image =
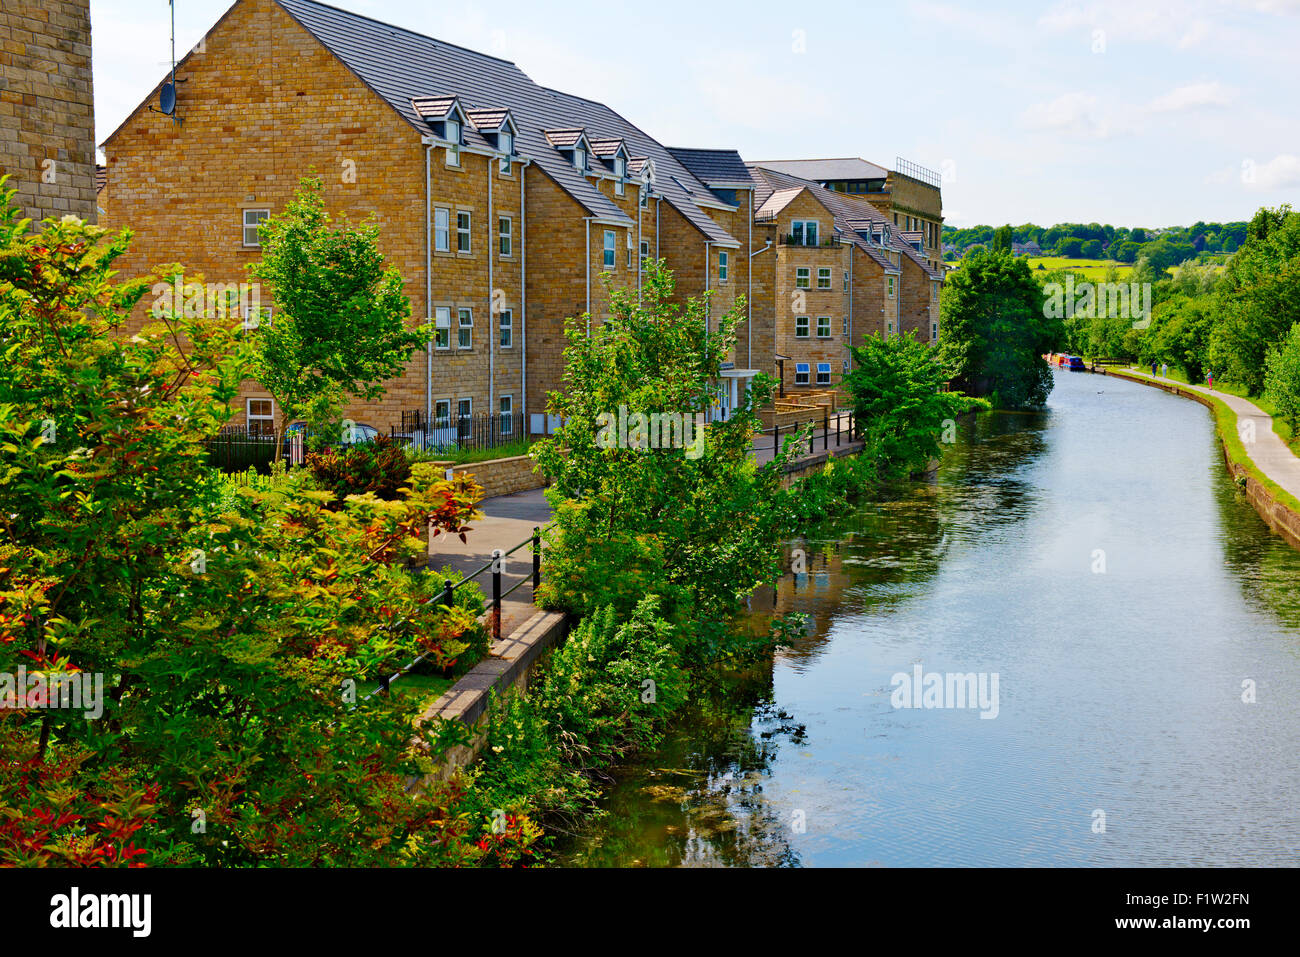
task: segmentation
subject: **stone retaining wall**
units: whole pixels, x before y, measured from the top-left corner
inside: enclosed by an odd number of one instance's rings
[[[483,659],[432,704],[421,717],[420,722],[435,719],[460,720],[474,733],[470,745],[451,748],[435,777],[445,779],[457,768],[468,766],[476,760],[486,740],[485,726],[492,695],[527,690],[528,680],[545,652],[559,644],[568,634],[571,623],[566,613],[538,611],[534,616],[508,636],[495,642],[488,657]]]
[[[484,490],[483,498],[487,499],[546,486],[550,483],[542,474],[533,471],[533,461],[528,455],[524,455],[460,465],[442,463],[456,478],[465,475],[472,476]]]

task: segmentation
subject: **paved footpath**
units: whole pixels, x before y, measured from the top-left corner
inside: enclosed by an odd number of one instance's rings
[[[1183,389],[1213,396],[1222,401],[1236,413],[1238,433],[1243,439],[1243,445],[1252,462],[1270,479],[1295,497],[1300,498],[1300,460],[1274,432],[1272,418],[1253,403],[1241,397],[1213,390],[1201,385],[1193,385],[1131,369],[1124,369],[1125,373],[1142,379],[1171,384]],[[1244,441],[1249,437],[1250,429],[1245,422],[1253,422],[1254,442]]]
[[[490,561],[493,549],[509,550],[532,535],[534,527],[546,525],[553,516],[541,488],[484,500],[478,506],[484,517],[472,523],[464,544],[456,536],[444,536],[434,541],[429,550],[429,568],[434,572],[448,565],[465,575],[472,574]],[[531,584],[526,582],[502,602],[501,635],[507,636],[534,614]],[[532,548],[526,545],[507,558],[502,581],[502,592],[507,591],[521,580],[532,578]],[[491,574],[489,570],[476,579],[487,601],[491,598]]]

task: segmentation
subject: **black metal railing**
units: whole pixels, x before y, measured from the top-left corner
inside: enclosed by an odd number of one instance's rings
[[[844,241],[835,236],[821,238],[815,241],[808,241],[806,237],[800,237],[790,234],[779,236],[779,245],[796,247],[815,248],[830,248],[842,246]]]
[[[507,551],[494,549],[490,560],[474,572],[454,584],[450,579],[444,579],[442,590],[436,595],[424,600],[421,604],[448,607],[453,606],[456,590],[486,572],[491,572],[491,597],[483,604],[494,641],[501,638],[501,602],[521,586],[531,581],[532,585],[531,600],[535,601],[541,583],[542,557],[541,529],[535,525],[532,535]],[[526,576],[506,591],[502,592],[502,577],[504,573],[505,559],[520,549],[532,545],[532,563],[531,576]],[[377,694],[389,694],[393,683],[408,674],[427,659],[433,652],[427,652],[414,659],[401,669],[378,679],[377,687],[367,697]],[[387,626],[393,630],[409,622],[406,618]]]
[[[837,448],[845,444],[851,444],[861,436],[859,426],[851,409],[839,410],[833,413],[823,407],[821,430],[822,451],[829,450],[832,434]],[[798,433],[811,423],[806,422],[788,427],[783,431],[778,417],[774,415],[773,426],[771,430],[773,456],[777,455],[781,448],[782,434],[787,438]],[[808,436],[808,455],[815,454],[818,436],[815,420]],[[769,432],[765,429],[756,434],[765,435]],[[754,448],[757,453],[757,443]]]
[[[396,424],[390,430],[393,438],[417,448],[435,452],[471,451],[496,448],[526,439],[524,413],[507,414],[479,413],[465,416],[435,417],[431,422],[416,411],[402,414],[400,429]]]

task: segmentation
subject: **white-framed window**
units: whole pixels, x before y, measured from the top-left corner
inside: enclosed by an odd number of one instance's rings
[[[506,309],[501,311],[499,315],[499,340],[500,348],[505,349],[512,348],[513,342],[513,310]]]
[[[634,258],[635,254],[630,245],[627,249],[627,268],[631,270],[634,266]]]
[[[931,322],[931,339],[936,341],[939,337],[939,326],[937,322]]]
[[[619,156],[614,158],[615,189],[616,195],[623,196],[625,192],[625,183],[626,161],[623,157]]]
[[[458,419],[468,419],[472,417],[472,398],[462,398],[458,400]]]
[[[463,350],[472,348],[473,315],[471,308],[459,308],[458,313],[458,347]]]
[[[817,318],[817,338],[831,338],[831,317],[827,316],[821,316]]]
[[[894,322],[890,321],[887,324],[887,338],[893,336],[895,330],[894,327]]]
[[[796,288],[801,288],[805,289],[810,288],[810,269],[807,267],[797,267],[795,282]]]
[[[461,125],[458,120],[449,117],[445,122],[445,138],[450,144],[446,150],[446,165],[454,167],[460,167],[460,161]]]
[[[510,158],[514,151],[514,143],[513,136],[510,132],[503,130],[498,134],[498,147],[504,155],[500,157],[499,171],[503,174],[509,175],[511,172],[511,160]]]
[[[843,291],[847,292],[849,289],[849,274],[847,270],[842,271],[843,285]]]
[[[250,307],[245,309],[242,321],[242,328],[246,331],[252,331],[265,326],[271,326],[273,319],[273,307],[265,306],[254,310]]]
[[[472,215],[466,211],[457,211],[457,251],[461,253],[470,253],[472,249],[471,245],[472,227]]]
[[[510,435],[513,431],[513,417],[512,413],[513,403],[513,397],[510,395],[504,395],[499,397],[500,432],[503,435]]]
[[[895,292],[895,277],[891,275],[887,277],[887,292],[888,298],[894,298]]]
[[[842,375],[848,375],[850,370],[849,367],[849,360],[845,358],[842,362]]]
[[[581,148],[575,148],[573,160],[574,167],[581,172],[585,172],[587,168],[587,155],[585,150]]]
[[[274,401],[269,398],[247,398],[246,403],[247,430],[250,435],[274,435]]]
[[[939,295],[939,284],[937,280],[931,280],[931,295],[932,299],[938,299]]]
[[[242,215],[242,246],[254,248],[261,247],[257,229],[258,224],[270,218],[270,209],[244,209]]]
[[[849,321],[847,315],[842,318],[842,335],[847,337],[850,334],[849,329]]]
[[[507,216],[499,217],[499,252],[501,257],[511,257],[513,252],[513,225],[512,218]]]
[[[809,326],[810,320],[808,316],[798,316],[795,321],[795,334],[796,338],[809,338]]]
[[[434,214],[434,228],[435,250],[441,252],[450,252],[450,210],[446,207],[435,207]]]
[[[643,262],[650,258],[650,246],[648,241],[642,241],[640,244],[640,257]]]
[[[817,362],[816,384],[830,384],[831,362]]]
[[[445,350],[450,349],[451,307],[440,306],[435,308],[435,350]]]
[[[449,426],[451,422],[451,399],[437,399],[434,404],[434,426],[444,428]]]
[[[725,251],[719,251],[718,268],[718,279],[720,283],[727,283],[729,276],[729,254]]]
[[[649,188],[646,184],[639,185],[640,208],[648,208],[649,192]]]
[[[810,378],[810,367],[809,363],[802,362],[796,363],[795,370],[795,385],[805,385],[809,384]]]
[[[819,267],[817,275],[817,289],[830,289],[832,284],[832,272],[830,267]]]
[[[791,225],[792,245],[817,246],[818,240],[819,224],[817,220],[794,220]]]
[[[603,262],[604,268],[609,269],[615,268],[616,264],[615,252],[616,248],[616,236],[614,230],[605,230],[603,237]]]

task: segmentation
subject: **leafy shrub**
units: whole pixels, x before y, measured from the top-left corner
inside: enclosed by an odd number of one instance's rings
[[[1274,403],[1278,414],[1291,428],[1294,435],[1300,420],[1300,323],[1293,325],[1281,343],[1269,352],[1266,363],[1265,392]]]
[[[306,464],[319,488],[333,492],[336,497],[333,507],[338,508],[348,495],[370,492],[385,500],[396,500],[400,489],[405,486],[411,476],[411,465],[404,450],[387,436],[379,435],[373,441],[339,448],[332,446],[307,455]]]
[[[481,490],[422,472],[398,502],[363,496],[339,503],[295,474],[269,490],[241,488],[220,496],[201,441],[222,426],[246,369],[237,324],[165,311],[129,337],[122,330],[150,280],[115,283],[113,265],[130,239],[70,217],[46,221],[39,235],[17,220],[11,190],[0,193],[0,520],[0,674],[54,660],[108,684],[97,721],[74,709],[12,708],[0,715],[0,848],[17,862],[306,866],[471,863],[489,853],[471,841],[459,782],[408,784],[429,774],[440,743],[393,697],[348,700],[359,677],[404,665],[425,650],[449,666],[469,645],[458,632],[465,611],[421,604],[418,580],[404,566],[423,552],[429,527],[463,534]]]

